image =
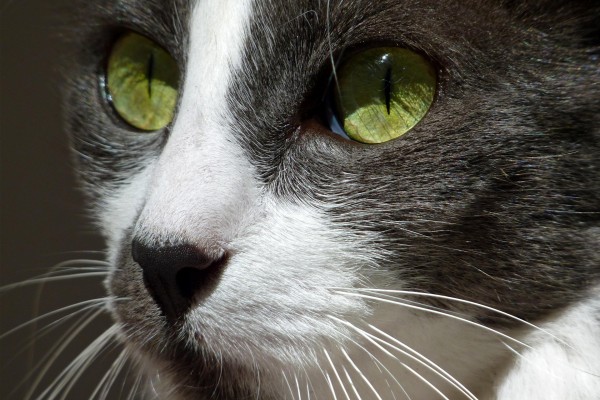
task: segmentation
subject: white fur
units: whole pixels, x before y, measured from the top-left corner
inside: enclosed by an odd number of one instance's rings
[[[209,344],[236,357],[248,357],[248,346],[253,347],[265,368],[274,359],[301,365],[316,357],[303,351],[309,344],[313,347],[329,339],[339,343],[344,340],[345,328],[323,318],[327,313],[345,318],[366,313],[363,300],[330,294],[328,287],[352,287],[357,283],[357,269],[364,266],[368,247],[358,252],[359,240],[332,230],[316,208],[289,204],[265,196],[254,176],[253,168],[235,142],[235,123],[229,119],[226,101],[226,90],[238,67],[241,48],[250,16],[250,1],[203,0],[197,3],[192,15],[189,58],[180,107],[169,139],[159,158],[105,203],[104,228],[114,251],[128,227],[134,224],[134,236],[147,242],[170,240],[194,244],[211,254],[227,249],[232,255],[214,293],[187,317],[190,330],[201,332]],[[256,337],[270,338],[261,346]],[[278,295],[276,287],[288,288]]]
[[[113,250],[137,217],[133,234],[149,242],[167,239],[195,244],[209,253],[228,250],[232,255],[215,291],[187,316],[185,332],[203,332],[205,345],[234,359],[253,357],[253,362],[273,374],[262,382],[286,388],[286,377],[300,379],[298,392],[310,392],[319,399],[330,398],[329,375],[337,398],[344,398],[343,390],[334,377],[347,371],[364,400],[377,397],[356,368],[375,384],[377,395],[383,399],[402,398],[397,379],[415,399],[435,398],[435,392],[421,383],[402,363],[420,373],[453,398],[462,398],[458,391],[415,362],[403,357],[390,357],[339,319],[364,330],[370,322],[427,356],[473,390],[483,399],[496,397],[489,390],[496,381],[498,399],[588,399],[576,393],[600,393],[600,355],[588,356],[600,348],[600,333],[589,317],[598,311],[598,300],[577,306],[543,327],[572,346],[566,347],[545,333],[535,332],[523,339],[533,346],[516,357],[499,336],[455,320],[337,293],[332,288],[372,285],[361,278],[363,270],[372,272],[382,256],[372,246],[374,234],[360,234],[334,228],[317,206],[291,204],[265,194],[255,178],[255,171],[235,142],[236,124],[229,117],[225,94],[239,67],[241,52],[251,14],[252,0],[202,0],[197,3],[192,14],[189,58],[180,107],[169,139],[159,158],[107,201],[103,225]],[[380,282],[398,282],[392,273],[381,272]],[[194,347],[196,338],[192,334],[185,338]],[[513,359],[515,366],[503,372]],[[404,289],[401,283],[391,289]],[[391,375],[381,372],[387,367]],[[341,348],[349,354],[350,363]]]
[[[341,328],[325,317],[329,314],[344,318],[357,317],[366,312],[362,300],[333,294],[328,287],[352,287],[358,283],[357,270],[362,266],[352,254],[352,247],[359,244],[349,235],[332,229],[316,210],[303,206],[267,201],[261,218],[239,238],[230,243],[234,254],[230,260],[214,293],[195,309],[188,319],[192,330],[214,335],[213,339],[225,352],[236,351],[236,347],[247,345],[258,349],[257,356],[301,364],[308,360],[314,362],[313,356],[302,350],[320,345],[326,338],[342,341]],[[265,341],[256,341],[259,336]]]
[[[232,236],[241,219],[246,217],[248,205],[256,198],[257,187],[251,167],[231,139],[236,134],[233,121],[229,120],[225,96],[228,85],[238,65],[242,44],[245,38],[245,27],[251,11],[250,0],[203,0],[196,4],[192,17],[189,60],[179,110],[168,143],[157,160],[107,201],[102,221],[105,233],[112,239],[118,239],[140,212],[134,233],[149,240],[169,237],[174,240],[184,240],[207,248],[212,242],[223,246]]]
[[[514,365],[500,382],[497,394],[498,400],[596,400],[600,398],[600,286],[592,292],[588,300],[572,307],[554,319],[542,325],[544,329],[553,334],[555,338],[541,332],[532,332],[525,340],[532,345],[531,349],[526,350],[516,357]]]
[[[151,180],[147,199],[135,229],[137,237],[151,236],[146,240],[169,237],[175,241],[179,240],[197,244],[208,252],[219,251],[215,246],[225,247],[248,213],[248,208],[256,197],[257,189],[251,167],[231,139],[236,135],[234,121],[230,121],[226,101],[226,90],[238,66],[241,49],[245,36],[245,28],[250,12],[250,1],[230,0],[210,0],[198,2],[193,11],[190,38],[190,49],[186,77],[179,110],[168,142],[161,155]]]

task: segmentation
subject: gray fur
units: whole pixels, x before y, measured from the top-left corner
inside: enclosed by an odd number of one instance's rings
[[[228,92],[229,111],[239,123],[239,144],[258,173],[265,191],[296,204],[328,204],[324,211],[335,226],[361,236],[378,235],[374,247],[387,256],[381,266],[412,290],[457,297],[490,306],[532,322],[539,322],[588,296],[588,290],[600,282],[600,108],[598,21],[600,6],[581,1],[373,1],[359,0],[339,2],[311,1],[280,2],[261,0],[257,5],[243,57],[242,73]],[[185,70],[189,5],[185,2],[106,2],[86,8],[86,18],[67,90],[68,124],[75,148],[79,175],[94,205],[98,193],[109,194],[158,156],[169,137],[169,130],[136,136],[107,106],[98,79],[108,47],[122,29],[135,29],[164,44]],[[331,88],[331,55],[336,63],[342,63],[349,52],[378,44],[408,46],[432,60],[439,70],[439,91],[433,108],[420,124],[398,140],[373,147],[346,141],[330,132],[322,117]],[[155,339],[143,345],[145,352],[168,364],[166,369],[184,396],[236,400],[257,395],[252,364],[229,360],[225,371],[210,366],[219,362],[216,354],[187,347],[177,338],[178,328],[167,323],[145,288],[142,273],[130,257],[131,230],[120,240],[120,256],[108,286],[113,294],[135,297],[134,307],[117,308],[118,319],[135,328],[155,333]],[[474,317],[490,326],[512,328],[514,320],[479,310]],[[261,400],[279,399],[278,394],[263,388]],[[455,311],[454,304],[437,300],[431,304]]]

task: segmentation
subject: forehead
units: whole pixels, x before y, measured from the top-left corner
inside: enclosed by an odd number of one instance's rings
[[[471,10],[466,14],[477,14],[477,22],[484,26],[494,20],[494,12],[486,12],[494,2],[481,1],[445,2],[422,0],[381,0],[376,2],[361,0],[346,1],[304,0],[285,1],[263,0],[240,1],[234,12],[245,14],[249,24],[255,24],[254,28],[267,29],[274,40],[281,35],[297,36],[303,32],[294,31],[299,25],[314,30],[326,29],[330,33],[350,31],[354,34],[369,34],[375,36],[379,33],[383,38],[409,32],[434,31],[436,26],[442,26],[446,29],[454,25],[459,26],[460,22],[450,17],[464,14],[466,10]],[[97,2],[81,2],[76,22],[87,27],[102,24],[136,29],[147,35],[170,41],[168,45],[173,45],[171,51],[176,52],[184,47],[195,18],[215,26],[226,22],[233,15],[225,13],[232,3],[226,1],[216,2],[209,0],[105,0]],[[222,39],[214,35],[204,39],[215,41]],[[196,9],[202,9],[202,13],[192,13]],[[477,32],[462,31],[466,35]],[[398,26],[405,27],[398,32]],[[386,29],[394,30],[393,34]]]
[[[429,54],[434,52],[430,47],[436,44],[447,54],[447,59],[454,60],[467,46],[507,49],[513,34],[507,26],[525,18],[530,28],[551,31],[557,24],[557,18],[564,23],[556,9],[566,2],[538,1],[506,2],[499,0],[381,0],[377,1],[363,0],[249,0],[242,3],[252,12],[245,12],[249,28],[245,33],[249,38],[245,44],[251,50],[280,50],[298,44],[302,35],[308,43],[307,33],[327,32],[320,37],[326,40],[321,45],[336,49],[378,41],[415,47]],[[164,42],[171,52],[185,61],[190,28],[193,23],[193,10],[214,2],[207,0],[104,0],[96,2],[85,2],[78,0],[82,3],[85,14],[79,13],[76,22],[84,30],[90,30],[90,19],[92,27],[99,24],[136,29],[147,35]],[[218,7],[212,7],[209,14],[204,14],[201,19],[215,25],[226,22],[220,8],[226,8],[226,2],[215,2]],[[218,36],[212,35],[204,40],[221,41]],[[489,56],[506,57],[506,53],[497,52]],[[524,43],[513,37],[512,45]],[[301,51],[303,46],[295,46]],[[242,13],[242,7],[236,7]]]

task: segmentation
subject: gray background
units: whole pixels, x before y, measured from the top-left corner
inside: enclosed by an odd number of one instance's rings
[[[101,254],[80,251],[102,250],[102,243],[85,217],[85,208],[78,193],[74,189],[66,135],[61,127],[60,82],[56,61],[61,53],[60,37],[61,7],[70,6],[73,2],[62,0],[1,0],[0,5],[0,167],[0,286],[19,281],[41,274],[59,262],[79,258],[102,258]],[[49,283],[44,286],[38,301],[39,286],[0,292],[0,335],[33,317],[36,312],[43,313],[78,301],[103,296],[100,279],[78,279],[62,283]],[[67,323],[41,338],[34,347],[30,346],[33,329],[23,329],[0,340],[0,399],[22,399],[26,390],[34,383],[36,377],[27,375],[50,347],[73,324]],[[83,332],[72,345],[67,348],[48,375],[52,377],[59,371],[110,323],[102,317],[96,324]],[[68,399],[85,399],[89,397],[89,391],[104,374],[109,357],[92,366],[92,372],[84,375],[80,383],[74,389]],[[40,322],[38,328],[58,318],[54,317]],[[40,386],[47,386],[51,380],[44,380]],[[119,398],[115,393],[108,398]]]

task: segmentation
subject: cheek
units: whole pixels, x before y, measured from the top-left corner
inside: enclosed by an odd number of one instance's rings
[[[113,265],[116,263],[117,251],[125,237],[125,232],[131,229],[139,215],[146,198],[149,184],[153,171],[155,167],[153,163],[147,166],[142,172],[130,178],[115,191],[100,198],[97,204],[97,209],[98,221],[101,231],[107,242],[109,259]]]
[[[177,345],[167,339],[173,334],[212,354],[224,354],[232,359],[248,357],[248,349],[257,354],[286,363],[314,364],[314,353],[306,349],[318,349],[330,341],[342,343],[352,336],[338,320],[353,321],[363,320],[372,312],[363,299],[337,293],[337,289],[372,284],[373,280],[392,278],[378,273],[377,256],[370,242],[373,238],[335,227],[315,208],[290,204],[280,199],[276,200],[269,199],[261,202],[253,223],[245,226],[229,244],[228,249],[231,255],[214,285],[195,298],[195,302],[177,326],[169,326],[145,286],[141,269],[131,258],[131,233],[118,248],[115,269],[109,283],[111,294],[124,300],[114,302],[115,315],[130,341],[147,352],[154,353],[156,347]],[[148,337],[156,338],[151,347],[147,347]]]

